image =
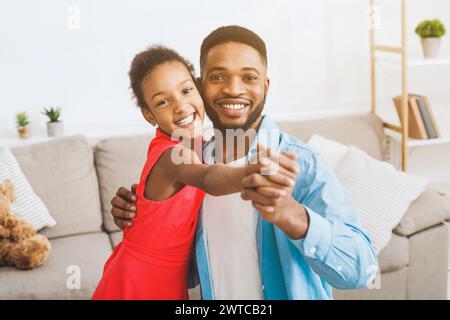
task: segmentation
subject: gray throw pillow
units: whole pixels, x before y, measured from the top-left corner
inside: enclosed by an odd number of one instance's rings
[[[450,219],[450,200],[436,191],[429,187],[410,205],[410,206],[400,222],[394,230],[395,233],[405,236],[409,236],[420,231],[433,226]]]

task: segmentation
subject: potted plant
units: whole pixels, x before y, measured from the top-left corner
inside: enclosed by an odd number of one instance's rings
[[[434,19],[432,20],[424,20],[416,27],[415,31],[421,38],[422,45],[423,51],[425,58],[436,58],[439,52],[441,37],[445,35],[446,29],[443,23],[438,19]]]
[[[64,135],[64,126],[63,122],[59,120],[59,119],[61,115],[61,109],[59,108],[54,108],[52,107],[48,109],[46,107],[42,113],[42,114],[46,115],[49,119],[49,121],[47,124],[47,133],[49,137],[59,137]]]
[[[24,139],[28,138],[30,137],[30,133],[28,127],[27,127],[30,122],[29,122],[27,114],[25,112],[21,112],[16,114],[16,119],[17,127],[19,138]]]

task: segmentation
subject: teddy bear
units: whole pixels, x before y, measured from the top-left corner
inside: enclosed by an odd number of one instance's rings
[[[49,241],[44,235],[38,234],[32,224],[22,219],[13,216],[10,206],[15,200],[15,195],[13,185],[10,180],[5,180],[0,186],[0,265],[7,265],[14,266],[20,269],[32,269],[40,266],[45,262],[49,255],[51,250],[51,246]]]

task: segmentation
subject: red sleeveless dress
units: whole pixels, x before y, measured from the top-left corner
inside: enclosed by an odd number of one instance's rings
[[[126,228],[123,234],[123,241],[116,246],[105,264],[102,277],[92,298],[93,300],[106,299],[188,299],[188,288],[187,284],[188,270],[193,250],[193,241],[197,224],[198,213],[205,194],[202,190],[186,185],[174,195],[167,199],[159,201],[148,200],[144,196],[145,186],[147,178],[151,170],[163,152],[179,143],[157,129],[156,134],[149,146],[147,160],[143,169],[137,191],[137,214],[132,227]],[[152,187],[158,188],[157,184]]]

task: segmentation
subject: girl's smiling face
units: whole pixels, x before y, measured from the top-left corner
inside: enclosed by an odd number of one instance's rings
[[[161,130],[167,134],[171,135],[176,130],[178,135],[188,138],[194,138],[202,134],[202,125],[204,118],[204,107],[202,99],[196,87],[191,74],[187,68],[183,63],[176,61],[171,61],[156,66],[143,80],[141,86],[147,108],[140,108],[147,121],[154,125],[158,125]]]

